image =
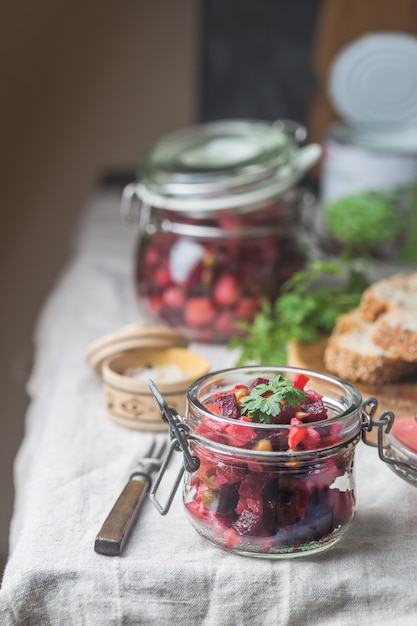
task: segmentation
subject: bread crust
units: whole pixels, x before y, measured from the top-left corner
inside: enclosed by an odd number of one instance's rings
[[[376,322],[372,337],[374,342],[382,348],[388,350],[399,358],[412,362],[417,361],[417,272],[412,273],[400,273],[377,282],[370,286],[363,294],[360,307],[361,316],[366,320]]]
[[[382,315],[376,322],[374,331],[372,336],[374,343],[384,349],[389,350],[398,357],[407,361],[413,362],[417,362],[417,331],[405,326],[401,326],[398,322],[395,315]]]
[[[417,272],[411,273],[400,273],[381,280],[374,283],[363,292],[360,305],[361,316],[368,321],[374,321],[383,315],[395,309],[404,311],[411,309],[413,301],[417,306]]]
[[[399,357],[390,350],[377,345],[373,340],[375,324],[366,320],[362,316],[360,307],[340,316],[326,346],[324,354],[324,363],[327,370],[343,379],[373,385],[395,382],[411,376],[417,373],[417,361],[408,361]]]

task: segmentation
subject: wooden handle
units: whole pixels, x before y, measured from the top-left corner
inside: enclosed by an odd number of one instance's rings
[[[114,505],[96,537],[94,548],[97,553],[108,556],[116,556],[120,554],[125,543],[150,482],[143,474],[139,476],[131,478],[126,485]]]

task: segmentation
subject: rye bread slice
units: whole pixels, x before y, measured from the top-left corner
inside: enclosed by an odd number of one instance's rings
[[[372,338],[376,345],[391,352],[401,359],[411,362],[417,362],[417,308],[413,310],[408,308],[403,310],[394,308],[378,318],[375,323]],[[413,299],[417,298],[417,293]]]
[[[417,360],[417,272],[397,274],[377,282],[370,286],[364,293],[361,300],[360,311],[364,319],[375,322],[372,338],[375,344],[401,359],[412,362]]]
[[[350,312],[340,316],[333,332],[329,338],[324,354],[324,363],[327,370],[333,374],[353,382],[360,382],[372,385],[385,384],[398,381],[417,373],[417,362],[411,362],[403,359],[376,344],[373,340],[374,324],[363,319],[360,309],[356,309]]]
[[[394,309],[404,311],[412,308],[416,309],[417,305],[417,272],[411,273],[400,273],[376,282],[366,289],[362,295],[360,307],[361,314],[364,319],[370,321],[375,321],[382,315]]]

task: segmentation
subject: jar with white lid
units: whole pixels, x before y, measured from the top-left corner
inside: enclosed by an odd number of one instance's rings
[[[371,281],[394,272],[415,270],[417,260],[417,36],[408,33],[384,32],[371,32],[360,36],[342,48],[332,61],[327,79],[328,96],[340,121],[327,129],[324,145],[320,182],[320,202],[311,225],[312,256],[336,257],[346,250],[352,255],[366,258]]]
[[[321,154],[316,144],[300,147],[300,143],[305,139],[305,130],[297,123],[286,121],[272,122],[245,120],[224,120],[195,126],[178,131],[161,139],[143,160],[139,182],[125,187],[122,200],[122,212],[125,218],[138,223],[138,238],[135,261],[135,282],[140,302],[154,319],[180,329],[192,340],[222,343],[239,333],[240,322],[251,322],[265,300],[273,301],[277,297],[281,284],[305,263],[305,255],[298,238],[298,199],[294,186]]]

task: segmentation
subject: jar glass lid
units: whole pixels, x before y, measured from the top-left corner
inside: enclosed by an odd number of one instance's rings
[[[320,156],[320,147],[313,145],[300,148],[298,143],[305,139],[305,129],[295,122],[279,120],[275,122],[238,119],[234,120],[222,120],[189,127],[167,135],[158,141],[143,159],[141,166],[139,195],[150,204],[168,209],[187,210],[187,200],[191,201],[193,210],[214,210],[265,199],[290,188]]]
[[[243,180],[249,182],[264,178],[271,171],[289,162],[297,144],[281,127],[270,122],[243,120],[225,120],[190,127],[172,133],[159,140],[145,158],[142,167],[142,179],[151,186],[175,189],[176,184],[179,192],[184,190],[180,183],[224,182],[227,186],[234,184],[234,179]]]

